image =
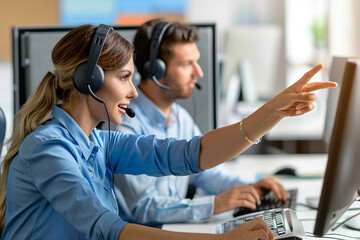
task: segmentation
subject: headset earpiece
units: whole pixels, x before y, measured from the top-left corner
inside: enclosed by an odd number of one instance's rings
[[[78,65],[74,72],[73,77],[73,82],[76,89],[81,93],[86,95],[90,95],[89,86],[93,93],[94,93],[101,89],[104,82],[104,72],[102,68],[97,64],[99,58],[107,35],[110,31],[114,31],[112,27],[102,24],[100,24],[96,32],[91,45],[89,53],[88,61],[85,62]]]
[[[162,59],[156,58],[153,62],[149,61],[147,61],[144,65],[144,70],[147,78],[152,79],[155,75],[156,79],[160,79],[164,77],[166,73],[166,64]]]
[[[98,91],[102,86],[104,82],[104,72],[102,68],[97,64],[96,64],[90,80],[89,82],[85,82],[88,80],[83,77],[86,76],[86,72],[88,71],[86,62],[84,62],[77,66],[73,75],[74,84],[77,90],[81,93],[87,95],[91,94],[90,93],[88,89],[87,85],[90,85],[91,88],[94,93]]]
[[[144,65],[144,72],[146,77],[153,80],[155,78],[158,80],[164,77],[166,73],[166,65],[164,61],[162,59],[158,58],[159,50],[162,40],[163,37],[166,31],[173,23],[171,22],[164,22],[157,25],[152,35],[150,46],[149,59]],[[154,82],[160,87],[164,88],[165,85],[158,85],[157,81]]]

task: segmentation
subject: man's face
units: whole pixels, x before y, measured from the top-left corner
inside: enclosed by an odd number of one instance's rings
[[[198,61],[200,57],[200,53],[195,43],[178,43],[173,46],[173,56],[168,60],[167,65],[167,69],[166,74],[162,81],[165,85],[169,86],[174,97],[177,98],[187,98],[191,96],[196,83],[198,78],[204,77],[202,70],[197,61]]]

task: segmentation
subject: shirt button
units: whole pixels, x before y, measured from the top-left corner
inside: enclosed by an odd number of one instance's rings
[[[162,124],[160,123],[158,123],[158,127],[162,127]]]
[[[88,173],[90,174],[90,177],[93,177],[94,176],[93,172]]]
[[[94,162],[92,161],[95,159],[91,158],[89,160],[90,162]]]

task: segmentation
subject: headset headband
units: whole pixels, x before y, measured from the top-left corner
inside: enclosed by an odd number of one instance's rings
[[[86,76],[84,77],[85,83],[90,84],[92,76],[93,76],[94,70],[99,58],[106,38],[109,32],[113,31],[113,28],[109,26],[102,24],[100,24],[98,28],[92,41],[92,42],[88,57],[88,60],[86,64],[86,70],[85,72]]]
[[[153,73],[154,70],[154,64],[153,64],[158,55],[159,50],[163,36],[168,28],[174,23],[171,22],[164,22],[157,25],[152,36],[150,47],[150,54],[149,58],[151,65],[150,67]]]

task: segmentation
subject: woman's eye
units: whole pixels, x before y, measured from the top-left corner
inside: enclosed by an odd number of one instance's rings
[[[128,76],[126,75],[127,76],[122,76],[121,75],[120,80],[125,81],[127,81]]]

